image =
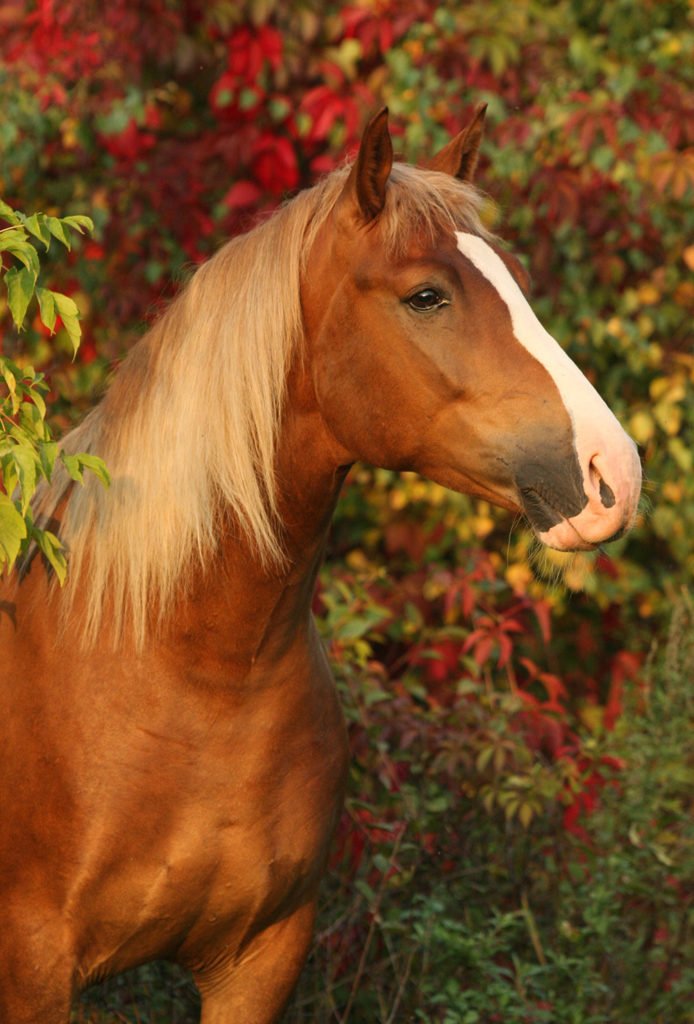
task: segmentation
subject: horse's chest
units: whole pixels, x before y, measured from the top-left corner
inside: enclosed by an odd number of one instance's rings
[[[322,872],[342,805],[347,762],[345,735],[341,717],[325,716],[324,709],[316,708],[315,719],[303,724],[294,719],[289,720],[285,729],[271,730],[248,749],[229,769],[224,794],[220,791],[208,807],[208,819],[200,828],[207,834],[207,846],[215,859],[214,881],[211,887],[211,899],[232,909],[249,895],[254,905],[261,898],[271,904],[280,902],[304,887],[313,885]]]
[[[341,809],[347,765],[345,728],[333,682],[320,666],[284,692],[266,693],[256,709],[251,703],[226,719],[209,714],[207,730],[198,729],[194,743],[172,745],[170,733],[160,733],[154,723],[131,743],[143,747],[122,776],[119,791],[104,822],[108,842],[95,842],[96,861],[89,868],[90,883],[79,905],[93,908],[99,917],[98,962],[120,969],[121,962],[182,949],[189,956],[221,943],[232,948],[260,924],[287,914],[317,888]],[[115,961],[109,954],[109,947],[119,948]],[[88,931],[96,938],[92,914]],[[128,819],[138,825],[137,831],[128,827]]]

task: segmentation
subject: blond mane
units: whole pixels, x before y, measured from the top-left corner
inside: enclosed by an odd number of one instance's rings
[[[125,360],[104,400],[62,442],[66,452],[89,452],[103,457],[113,479],[109,490],[87,472],[84,486],[73,485],[62,467],[57,465],[52,484],[38,495],[35,512],[44,522],[60,511],[60,537],[70,553],[64,605],[67,615],[78,592],[87,601],[82,634],[87,644],[95,639],[107,611],[116,644],[128,627],[141,647],[150,627],[164,620],[175,598],[192,574],[210,562],[223,528],[233,527],[251,545],[264,569],[281,570],[284,560],[274,472],[275,450],[290,362],[303,340],[300,281],[311,245],[343,188],[349,170],[346,166],[296,197],[254,230],[229,242],[201,268]],[[427,235],[433,240],[442,227],[485,233],[478,214],[481,199],[473,188],[443,174],[395,164],[391,176],[379,235],[390,252],[405,249],[410,239]]]

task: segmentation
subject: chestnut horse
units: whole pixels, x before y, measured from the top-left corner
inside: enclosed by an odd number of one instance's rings
[[[113,475],[110,490],[92,477],[81,488],[58,471],[38,499],[35,514],[52,523],[70,552],[69,582],[61,590],[35,556],[5,586],[0,607],[1,825],[0,1021],[7,1024],[65,1024],[75,993],[91,983],[155,957],[170,958],[190,968],[202,996],[202,1024],[271,1024],[282,1011],[309,950],[319,883],[342,804],[347,764],[345,730],[336,690],[311,614],[312,593],[337,495],[350,465],[360,459],[384,468],[416,470],[441,484],[525,513],[542,541],[559,549],[591,548],[625,531],[634,519],[641,473],[634,446],[595,391],[535,318],[525,298],[523,269],[484,230],[472,181],[482,129],[483,110],[423,169],[393,162],[385,109],[367,125],[356,161],[300,195],[247,235],[234,239],[203,267],[124,362],[103,402],[64,441],[65,449],[102,455]]]

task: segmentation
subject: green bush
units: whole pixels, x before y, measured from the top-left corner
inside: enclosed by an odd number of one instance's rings
[[[30,503],[40,478],[50,481],[56,458],[60,459],[72,478],[81,484],[84,468],[97,473],[107,486],[109,478],[102,461],[88,454],[68,455],[59,451],[48,420],[45,397],[49,389],[43,374],[28,365],[19,366],[0,354],[0,573],[11,571],[17,558],[28,550],[30,544],[36,544],[62,583],[65,577],[66,561],[64,549],[54,534],[35,523]],[[72,232],[93,231],[93,224],[88,217],[77,215],[60,218],[37,212],[27,216],[0,200],[0,218],[8,224],[0,230],[0,276],[7,292],[7,307],[17,330],[22,331],[29,306],[35,301],[41,323],[52,335],[59,319],[75,356],[79,348],[81,333],[78,308],[72,298],[39,283],[40,265],[37,244],[47,253],[56,241],[70,251]]]
[[[694,760],[690,741],[694,720],[694,607],[686,596],[676,609],[667,646],[654,653],[641,681],[631,689],[616,730],[581,745],[581,793],[591,795],[569,827],[570,787],[544,793],[539,810],[527,827],[496,808],[489,814],[471,773],[448,778],[426,766],[427,747],[390,748],[374,709],[373,684],[347,684],[344,695],[352,716],[367,720],[368,742],[360,740],[354,758],[355,790],[373,795],[368,805],[352,800],[350,814],[361,821],[364,841],[351,897],[336,886],[353,868],[330,872],[321,931],[287,1022],[351,1020],[526,1024],[638,1024],[691,1022],[694,985]],[[513,738],[519,712],[512,702],[498,700],[484,714],[476,701],[474,719]],[[484,743],[462,723],[466,757],[477,761]],[[538,751],[526,772],[551,770]],[[402,760],[422,768],[403,781]],[[354,859],[354,847],[346,846],[341,856]]]

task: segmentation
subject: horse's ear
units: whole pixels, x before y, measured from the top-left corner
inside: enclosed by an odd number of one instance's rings
[[[466,128],[464,129],[432,158],[424,166],[430,169],[447,173],[464,181],[472,182],[477,164],[479,151],[483,133],[483,125],[487,104],[483,104],[477,108],[473,118]]]
[[[358,155],[353,165],[343,193],[357,202],[361,216],[369,222],[381,212],[385,203],[386,186],[393,162],[393,151],[388,126],[388,110],[385,106],[371,119],[364,130]]]

